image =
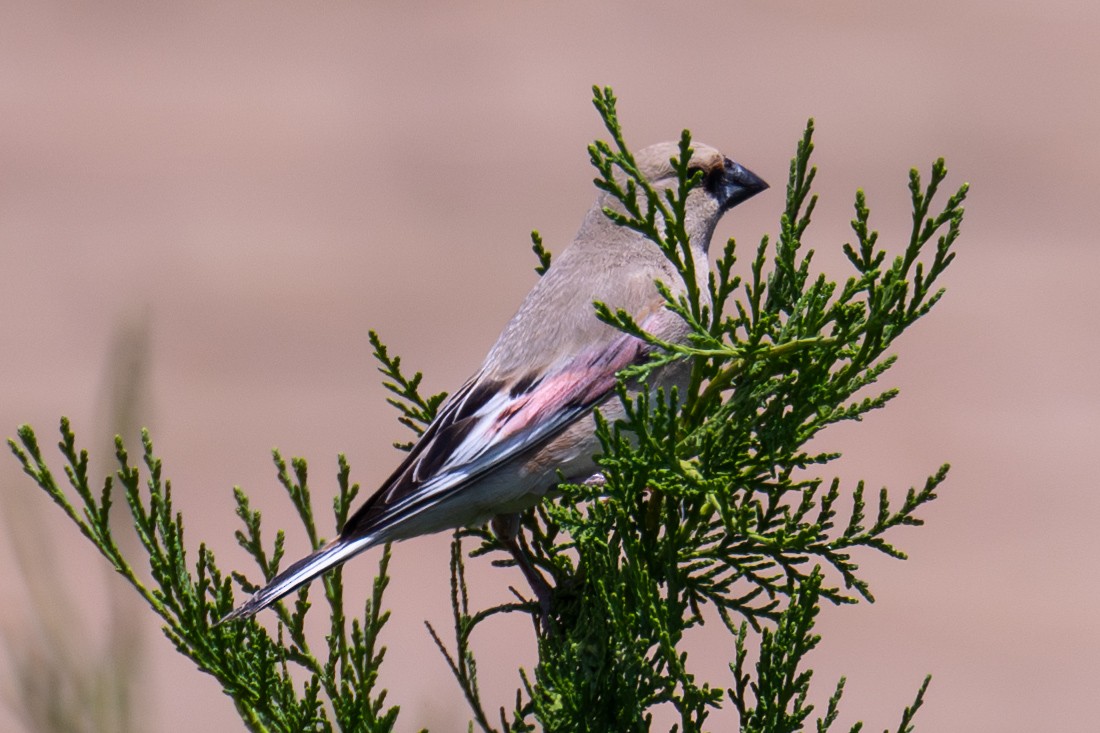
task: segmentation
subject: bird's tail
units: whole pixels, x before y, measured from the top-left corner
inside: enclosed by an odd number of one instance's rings
[[[250,617],[311,580],[374,544],[370,536],[351,539],[337,538],[292,565],[272,579],[266,586],[258,591],[246,602],[222,618],[217,624],[220,624],[240,618]]]

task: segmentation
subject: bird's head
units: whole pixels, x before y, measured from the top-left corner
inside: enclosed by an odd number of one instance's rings
[[[705,197],[710,199],[710,203],[698,203],[718,216],[731,208],[768,188],[768,184],[758,176],[709,145],[696,142],[692,144],[693,151],[688,171],[701,171],[703,175],[702,183],[694,189],[689,199]],[[676,186],[678,182],[676,172],[671,161],[680,156],[679,144],[675,142],[663,142],[642,149],[634,156],[639,170],[658,191]]]
[[[689,192],[686,208],[686,226],[693,245],[705,254],[717,222],[726,211],[768,188],[768,184],[755,174],[708,145],[694,142],[688,171],[701,171],[702,181]],[[679,144],[675,142],[663,142],[645,148],[635,153],[635,161],[639,171],[663,199],[664,191],[678,187],[678,176],[671,160],[680,158]],[[618,211],[623,211],[622,205],[605,191],[597,202],[598,208],[606,206]],[[621,185],[625,185],[624,174],[620,171],[615,171]],[[639,204],[644,212],[646,205],[639,191]]]

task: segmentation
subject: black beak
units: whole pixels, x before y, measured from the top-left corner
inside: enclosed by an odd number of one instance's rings
[[[741,203],[768,188],[768,184],[755,174],[737,163],[726,158],[722,170],[712,172],[705,182],[706,190],[717,199],[722,210],[725,211]]]

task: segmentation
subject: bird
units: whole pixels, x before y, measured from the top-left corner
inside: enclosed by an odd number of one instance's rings
[[[629,313],[642,328],[665,342],[684,343],[691,328],[682,318],[666,308],[655,281],[662,281],[676,296],[686,291],[681,275],[655,243],[637,231],[612,220],[604,209],[626,214],[621,202],[602,188],[573,241],[551,263],[492,346],[479,370],[448,398],[399,466],[346,522],[337,537],[284,570],[218,623],[249,617],[327,571],[373,546],[465,526],[481,526],[488,522],[514,556],[537,595],[545,618],[549,595],[545,580],[521,557],[516,540],[519,513],[531,507],[563,481],[577,483],[598,477],[595,408],[609,421],[623,416],[623,407],[614,391],[619,370],[648,361],[655,347],[596,318],[595,300]],[[769,187],[760,177],[708,145],[693,142],[689,171],[701,171],[701,181],[687,195],[685,223],[702,298],[707,295],[708,251],[715,226],[724,213]],[[679,143],[665,141],[635,153],[635,167],[660,196],[679,185],[673,159],[680,156]],[[645,390],[686,385],[691,364],[678,359],[650,374]]]

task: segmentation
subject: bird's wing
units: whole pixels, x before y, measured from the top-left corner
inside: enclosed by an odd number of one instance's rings
[[[451,396],[409,455],[385,484],[345,524],[341,536],[289,567],[218,623],[252,615],[313,578],[367,548],[393,537],[388,531],[467,487],[470,483],[507,460],[553,437],[597,405],[614,387],[617,371],[647,358],[650,348],[642,340],[612,330],[610,336],[546,369],[507,379],[493,379],[483,370]]]
[[[496,380],[483,370],[454,393],[407,457],[377,493],[347,521],[342,536],[372,534],[381,526],[390,526],[413,517],[458,492],[474,480],[521,453],[552,438],[604,399],[614,387],[617,371],[645,360],[652,349],[641,340],[623,333],[611,331],[612,336],[565,358],[547,368]]]

